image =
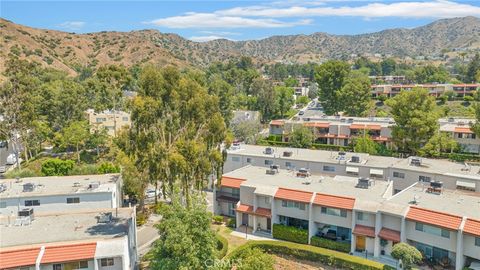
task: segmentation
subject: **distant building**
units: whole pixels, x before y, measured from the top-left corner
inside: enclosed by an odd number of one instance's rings
[[[101,209],[78,212],[73,211],[43,215],[36,215],[35,209],[31,214],[31,221],[27,224],[18,225],[17,220],[4,218],[0,219],[0,269],[68,270],[73,269],[98,270],[135,270],[138,262],[135,208],[120,208],[118,209]]]
[[[231,121],[232,124],[237,124],[242,122],[251,121],[260,123],[260,113],[257,111],[237,110],[235,111],[233,111],[233,117]]]
[[[19,179],[6,179],[1,181],[0,204],[0,217],[13,217],[17,216],[19,211],[24,208],[30,208],[34,209],[36,213],[56,212],[78,210],[89,210],[97,208],[114,208],[121,207],[123,202],[122,193],[122,183],[120,175],[116,174],[109,175],[92,175],[35,177]]]
[[[108,135],[112,136],[116,136],[117,132],[121,130],[124,126],[131,127],[131,121],[130,114],[126,112],[120,111],[112,111],[108,110],[101,112],[96,112],[92,109],[86,110],[86,112],[89,123],[91,127],[91,132],[102,129],[103,128],[107,129]]]
[[[437,97],[443,94],[448,91],[453,91],[457,97],[471,96],[479,88],[480,84],[372,84],[371,88],[373,97],[377,97],[381,95],[384,95],[388,97],[393,97],[403,91],[410,91],[415,88],[423,88],[427,90],[431,96]]]

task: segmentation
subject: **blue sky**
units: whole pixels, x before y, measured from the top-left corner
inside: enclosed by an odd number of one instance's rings
[[[324,0],[230,1],[101,1],[16,1],[0,0],[0,16],[17,23],[33,27],[81,33],[104,31],[127,31],[143,29],[156,29],[162,32],[176,33],[184,37],[197,41],[203,41],[219,38],[225,38],[233,40],[259,39],[274,35],[309,34],[316,32],[325,32],[335,34],[358,34],[379,31],[384,29],[401,27],[410,28],[426,24],[435,20],[443,18],[470,16],[480,17],[480,0],[375,0]]]

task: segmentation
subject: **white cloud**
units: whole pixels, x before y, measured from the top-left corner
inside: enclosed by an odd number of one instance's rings
[[[217,11],[214,13],[224,16],[229,16],[234,14],[237,16],[262,17],[274,18],[297,17],[334,16],[353,16],[373,18],[374,17],[391,17],[414,18],[445,18],[469,16],[480,16],[480,7],[446,0],[435,0],[437,1],[415,2],[374,3],[357,6],[348,6],[334,7],[322,6],[318,7],[294,6],[283,8],[274,8],[263,6],[238,7],[230,9]]]
[[[227,39],[232,41],[236,41],[235,40],[222,36],[210,35],[208,36],[193,36],[188,38],[191,40],[197,42],[204,42],[221,39]]]
[[[86,23],[82,21],[67,21],[60,24],[59,23],[59,27],[60,27],[67,30],[78,30],[82,28]]]
[[[183,15],[164,18],[151,21],[146,23],[148,23],[161,27],[181,29],[190,28],[201,28],[205,29],[209,28],[213,29],[228,28],[272,28],[287,27],[310,24],[312,20],[300,20],[292,22],[286,22],[268,18],[264,19],[240,17],[232,14],[227,16],[214,13],[200,13],[190,12]]]

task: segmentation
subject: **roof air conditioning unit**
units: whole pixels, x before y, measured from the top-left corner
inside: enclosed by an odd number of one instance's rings
[[[274,149],[270,147],[269,147],[265,148],[265,149],[264,153],[270,155],[274,153]]]
[[[34,220],[34,209],[32,208],[23,208],[22,210],[18,211],[18,216],[21,217],[29,217],[31,221]]]
[[[351,158],[351,162],[354,163],[360,163],[360,156],[352,156]]]
[[[346,120],[345,118],[341,118],[340,121],[341,122],[343,123],[347,121]]]
[[[284,157],[291,157],[293,153],[292,151],[284,151],[283,154]]]
[[[97,182],[93,182],[89,184],[88,189],[94,189],[98,188],[100,184]]]
[[[452,123],[452,121],[453,123],[455,119],[451,117],[449,119],[448,117],[448,122]]]
[[[33,183],[27,183],[23,185],[23,192],[31,192],[35,190],[35,184]]]
[[[371,184],[370,179],[368,178],[364,178],[362,177],[358,179],[357,188],[368,189]]]
[[[6,191],[7,190],[7,186],[4,184],[0,184],[0,193]]]
[[[353,123],[354,121],[354,119],[353,118],[349,118],[348,121],[348,123]]]
[[[421,166],[422,162],[422,159],[418,157],[412,157],[410,161],[410,165],[419,166]]]
[[[106,212],[108,213],[102,213],[98,218],[98,223],[109,223],[113,220],[112,219],[113,216],[111,212]]]

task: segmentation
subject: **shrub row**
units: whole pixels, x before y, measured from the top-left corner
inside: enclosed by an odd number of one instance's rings
[[[217,257],[218,259],[222,259],[227,254],[228,248],[228,240],[224,237],[218,234],[216,234],[217,248]]]
[[[350,244],[348,243],[339,242],[324,238],[316,236],[313,236],[310,243],[311,245],[328,249],[332,250],[341,251],[339,252],[349,253],[350,251]]]
[[[255,242],[250,242],[238,248],[229,254],[229,258],[236,259],[245,249],[258,248],[262,249],[263,251],[271,254],[291,256],[296,259],[317,262],[337,268],[342,269],[371,270],[392,270],[392,267],[373,261],[368,260],[363,258],[350,255],[340,252],[312,246],[286,242],[276,241],[253,241]]]
[[[287,226],[280,224],[273,224],[273,235],[272,235],[274,238],[289,241],[298,243],[307,244],[308,242],[308,231],[303,229],[300,229],[295,227]]]

